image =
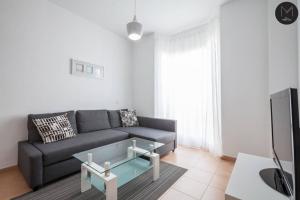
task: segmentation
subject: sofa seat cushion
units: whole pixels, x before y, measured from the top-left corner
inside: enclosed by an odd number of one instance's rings
[[[45,166],[59,162],[65,160],[72,158],[72,155],[76,153],[105,145],[120,141],[128,138],[128,133],[116,130],[108,129],[109,130],[104,130],[92,132],[84,134],[78,134],[76,137],[56,142],[52,143],[44,144],[41,142],[37,142],[33,144],[36,147],[42,152],[43,156],[43,162]]]
[[[130,137],[137,137],[150,140],[153,141],[161,142],[162,143],[167,144],[174,141],[176,136],[176,133],[174,132],[170,132],[162,130],[149,128],[143,127],[121,127],[113,129],[123,131],[129,133]]]

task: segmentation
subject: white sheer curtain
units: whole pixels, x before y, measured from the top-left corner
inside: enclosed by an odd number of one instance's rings
[[[211,22],[198,28],[172,36],[167,37],[156,35],[155,54],[155,113],[156,117],[177,119],[178,143],[182,145],[199,148],[204,148],[217,155],[222,155],[221,125],[220,116],[221,115],[220,100],[220,67],[219,44],[219,24],[217,18]]]

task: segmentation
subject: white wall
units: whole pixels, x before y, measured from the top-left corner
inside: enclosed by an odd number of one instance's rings
[[[269,94],[282,90],[289,87],[298,87],[298,68],[297,27],[296,23],[289,25],[280,24],[275,17],[275,8],[283,1],[279,0],[234,0],[221,7],[221,32],[222,80],[222,110],[223,146],[225,155],[234,156],[239,152],[243,152],[261,155],[270,155],[270,144],[271,138],[270,127]]]
[[[278,5],[284,1],[280,0],[268,0],[268,28],[269,60],[269,94],[291,87],[298,88],[298,63],[297,30],[297,23],[286,25],[279,23],[275,17],[275,10]],[[296,0],[292,0],[289,2],[297,3]]]
[[[0,73],[0,168],[15,165],[17,161],[17,141],[27,139],[26,114],[83,109],[96,109],[109,108],[117,109],[131,106],[132,97],[131,64],[132,59],[131,44],[126,40],[87,21],[45,0],[28,0],[24,1],[14,0],[1,0],[0,5],[0,58],[1,62]],[[84,78],[70,75],[70,58],[78,59],[105,66],[105,79],[101,80]]]
[[[145,35],[140,41],[134,43],[133,50],[133,61],[134,65],[133,70],[133,105],[139,115],[153,117],[154,115],[154,33],[149,35]]]
[[[267,29],[268,25],[267,17],[267,1],[263,0],[234,0],[222,6],[221,11],[221,62],[222,123],[223,150],[225,155],[234,157],[240,152],[262,155],[268,155],[270,146],[269,141],[269,111],[268,88],[268,33]]]

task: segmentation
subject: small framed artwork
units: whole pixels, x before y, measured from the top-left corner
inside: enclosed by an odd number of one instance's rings
[[[93,73],[96,78],[103,79],[104,77],[104,67],[102,66],[94,66],[93,70],[95,71]]]
[[[96,76],[100,76],[101,74],[101,69],[99,68],[95,68],[95,74]]]
[[[78,72],[82,73],[84,70],[84,65],[82,64],[77,63],[76,66],[76,72]]]
[[[97,65],[85,62],[72,59],[71,62],[71,74],[79,76],[83,76],[85,77],[92,78],[103,79],[104,77],[104,67],[102,66]]]
[[[88,74],[93,74],[93,66],[91,65],[87,65],[85,69],[85,72]]]

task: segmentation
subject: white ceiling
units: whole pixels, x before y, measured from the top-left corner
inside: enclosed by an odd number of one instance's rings
[[[171,34],[182,31],[186,29],[192,28],[202,23],[215,12],[220,5],[229,0],[137,0],[137,20],[142,23],[144,27],[144,33],[156,32],[166,34]],[[60,6],[73,12],[74,13],[83,17],[122,36],[126,36],[126,24],[133,19],[134,5],[134,0],[49,0]]]

